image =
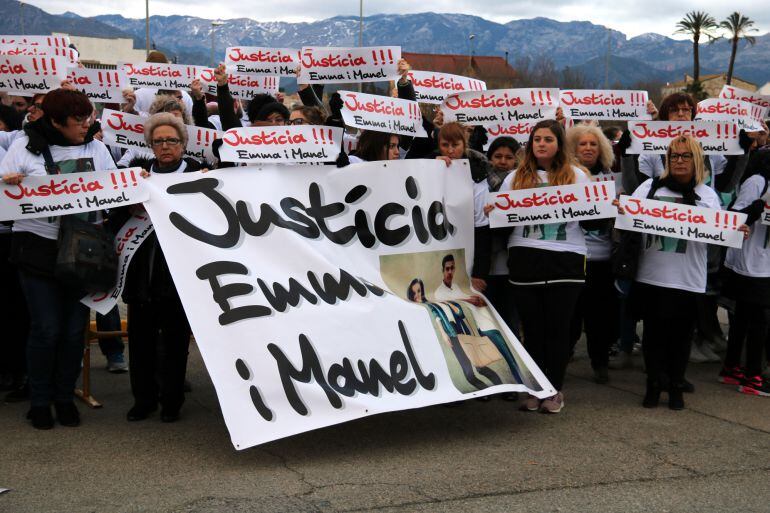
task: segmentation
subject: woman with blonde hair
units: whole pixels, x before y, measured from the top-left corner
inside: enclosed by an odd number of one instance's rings
[[[596,227],[594,223],[565,222],[515,227],[508,239],[508,266],[513,300],[521,318],[524,346],[557,391],[555,395],[542,401],[531,395],[522,404],[522,410],[558,413],[564,406],[562,389],[570,351],[570,324],[585,278],[586,243],[581,224],[588,228]],[[515,190],[590,182],[588,176],[572,163],[566,151],[565,133],[561,125],[552,119],[538,122],[531,132],[523,160],[518,168],[506,177],[499,190]],[[484,210],[488,214],[495,206],[487,205]]]
[[[598,229],[585,232],[587,253],[586,270],[586,285],[578,302],[573,323],[572,342],[576,343],[582,330],[585,330],[588,352],[594,374],[594,381],[601,384],[609,382],[608,368],[610,348],[618,336],[618,323],[614,322],[619,311],[610,258],[612,246],[611,235],[613,224],[611,218],[603,221]],[[598,126],[581,124],[567,130],[567,151],[574,163],[585,169],[593,180],[611,178],[614,155],[611,144]]]
[[[690,342],[696,322],[696,298],[705,292],[707,279],[707,243],[656,235],[643,234],[636,275],[631,292],[631,302],[644,323],[643,352],[648,384],[642,406],[649,408],[657,407],[661,390],[668,389],[670,410],[684,409],[682,387],[689,356]],[[659,179],[648,179],[633,192],[633,198],[647,198],[715,209],[720,209],[719,198],[712,188],[704,184],[707,176],[701,145],[691,136],[681,136],[672,140],[665,156],[665,168]]]

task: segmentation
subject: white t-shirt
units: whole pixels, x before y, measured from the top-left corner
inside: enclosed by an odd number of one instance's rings
[[[663,156],[658,154],[644,154],[639,156],[639,171],[650,178],[659,177],[663,174],[664,170]],[[713,178],[722,173],[726,167],[727,159],[721,155],[708,155],[711,167],[711,176],[707,179],[708,185],[714,188],[715,182]]]
[[[16,130],[14,131],[0,131],[0,148],[7,151],[12,143],[17,139],[25,136],[24,130]]]
[[[449,287],[442,281],[434,293],[434,301],[438,302],[441,301],[463,300],[468,298],[468,294],[464,292],[454,283],[452,283],[452,288]]]
[[[642,234],[643,240],[636,281],[662,287],[680,289],[698,293],[705,293],[707,276],[707,243],[656,235]],[[717,209],[721,208],[717,194],[708,185],[700,184],[695,188],[695,192],[701,199],[696,201],[696,206]],[[654,199],[675,202],[683,196],[662,186],[655,193]],[[638,187],[632,196],[636,198],[647,198],[653,180],[647,180]]]
[[[149,150],[141,148],[128,148],[120,159],[118,160],[117,165],[120,168],[127,168],[133,160],[137,158],[146,159],[150,159],[154,158],[154,153]]]
[[[95,140],[87,144],[75,146],[50,146],[51,154],[53,159],[65,173],[74,172],[101,171],[117,169],[108,149],[102,142]],[[45,161],[43,155],[34,155],[25,148],[29,141],[26,135],[13,142],[6,156],[0,164],[0,176],[11,173],[20,172],[28,176],[46,176]],[[59,217],[25,219],[14,221],[13,232],[29,232],[50,239],[57,239],[59,227]]]
[[[158,92],[158,89],[140,88],[135,90],[136,100],[135,108],[141,115],[148,116],[150,107],[155,99]],[[189,119],[193,119],[192,115],[193,101],[189,94],[185,91],[181,89],[182,100]]]
[[[587,251],[584,233],[577,221],[523,226],[516,226],[510,236],[508,242],[508,247],[527,247],[552,251],[571,252],[586,255]],[[580,169],[574,166],[573,171],[575,175],[575,183],[586,183],[592,180]],[[513,170],[504,180],[499,191],[506,191],[511,189],[511,184],[517,171]],[[548,186],[546,172],[539,169],[538,173],[542,186]]]
[[[749,239],[744,242],[742,248],[728,248],[726,256],[725,266],[739,274],[750,277],[770,277],[770,232],[767,225],[762,224],[758,219],[751,227]],[[765,179],[758,174],[749,178],[741,185],[733,209],[738,210],[745,208],[760,197],[765,186]]]

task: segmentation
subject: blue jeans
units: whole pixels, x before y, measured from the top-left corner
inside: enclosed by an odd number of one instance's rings
[[[46,278],[20,271],[19,275],[22,288],[26,299],[30,317],[30,330],[27,345],[27,359],[31,406],[47,406],[52,402],[71,402],[74,397],[74,388],[80,372],[84,346],[84,333],[90,310],[80,302],[80,294],[64,287],[53,279]]]
[[[108,314],[104,315],[96,313],[96,324],[99,331],[121,331],[121,319],[117,304]],[[99,339],[99,344],[102,354],[107,357],[124,352],[124,344],[121,337],[113,337],[109,338]]]

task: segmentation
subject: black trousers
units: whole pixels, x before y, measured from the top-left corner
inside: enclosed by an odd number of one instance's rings
[[[513,285],[512,289],[514,302],[521,319],[523,335],[523,346],[544,373],[556,390],[562,389],[571,347],[570,327],[576,305],[582,289],[582,284],[571,283],[565,284],[531,285]]]
[[[609,349],[617,341],[619,328],[618,320],[619,314],[619,299],[614,286],[614,278],[610,261],[587,261],[586,268],[586,284],[576,308],[577,316],[582,319],[586,337],[588,354],[593,369],[607,368],[609,360]]]
[[[675,385],[683,382],[688,362],[692,336],[697,318],[696,293],[682,290],[656,286],[635,282],[632,291],[632,300],[641,315],[644,326],[642,345],[646,371],[649,380],[663,387],[669,384]]]
[[[150,407],[154,407],[159,401],[163,407],[172,410],[180,408],[184,401],[184,384],[191,331],[179,297],[162,299],[158,301],[131,303],[128,329],[131,388],[136,404]]]
[[[26,347],[30,324],[25,298],[20,285],[18,272],[16,266],[8,262],[11,248],[12,233],[0,234],[0,311],[7,320],[0,334],[0,374],[10,374],[19,380],[26,372]]]
[[[725,357],[725,367],[740,366],[744,342],[746,349],[746,375],[751,376],[760,375],[762,370],[762,357],[764,350],[764,344],[768,334],[768,310],[761,305],[737,299],[734,313],[730,319],[727,353]]]
[[[489,299],[492,305],[497,311],[517,338],[520,338],[520,321],[518,313],[514,304],[510,289],[511,285],[507,275],[490,275],[487,279],[487,288],[484,295]]]

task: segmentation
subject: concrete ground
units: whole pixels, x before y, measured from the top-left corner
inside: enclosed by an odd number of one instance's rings
[[[675,413],[664,406],[652,411],[641,408],[644,376],[640,369],[612,372],[610,385],[594,385],[583,350],[569,368],[565,410],[557,416],[518,412],[512,404],[497,399],[487,402],[469,401],[454,409],[440,406],[381,415],[288,438],[240,452],[232,447],[210,381],[196,349],[191,356],[189,376],[193,386],[179,423],[163,425],[156,416],[141,423],[127,423],[124,415],[132,403],[127,375],[109,375],[96,348],[93,366],[94,394],[105,404],[101,410],[82,408],[83,424],[78,429],[60,427],[44,432],[33,430],[23,419],[27,404],[0,404],[0,488],[12,488],[0,497],[0,512],[182,512],[186,513],[251,512],[412,511],[643,512],[770,511],[770,398],[749,397],[715,381],[718,364],[691,365],[688,374],[697,392],[686,396],[687,410]]]

